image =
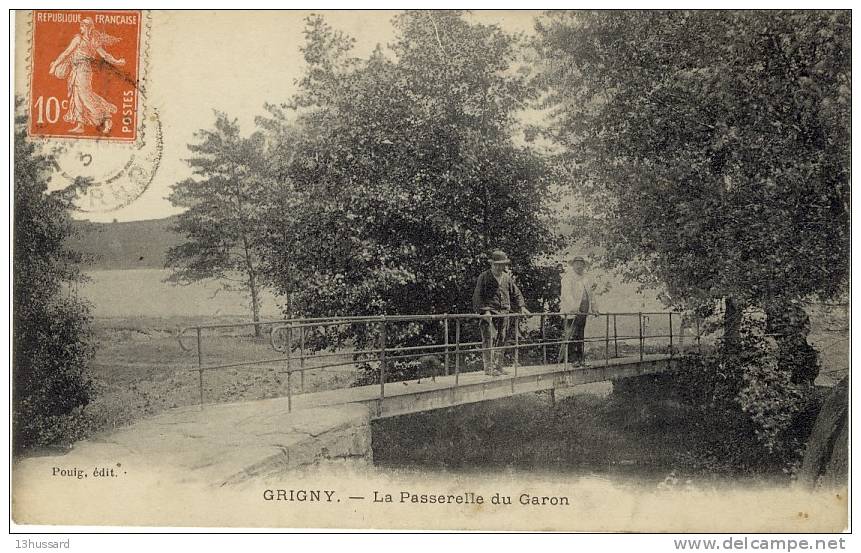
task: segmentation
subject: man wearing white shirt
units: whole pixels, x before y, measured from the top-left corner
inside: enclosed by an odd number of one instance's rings
[[[597,305],[595,300],[594,285],[586,273],[586,260],[581,256],[574,256],[569,260],[570,270],[565,272],[561,279],[560,312],[570,314],[565,323],[564,343],[560,346],[560,361],[569,361],[575,366],[584,366],[584,338],[586,321],[588,313],[597,314]]]

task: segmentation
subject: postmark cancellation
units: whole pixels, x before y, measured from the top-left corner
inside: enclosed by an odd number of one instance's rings
[[[145,108],[146,98],[147,38],[149,33],[149,13],[139,10],[35,10],[30,14],[27,113],[27,133],[30,139],[41,141],[56,162],[51,184],[54,189],[73,188],[75,209],[85,213],[107,213],[128,206],[145,192],[154,178],[162,156],[162,130],[157,110]]]

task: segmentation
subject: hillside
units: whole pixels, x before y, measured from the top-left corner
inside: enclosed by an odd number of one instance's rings
[[[165,265],[165,255],[168,249],[180,242],[181,237],[168,229],[174,223],[175,217],[160,219],[128,222],[98,223],[77,220],[73,224],[76,233],[68,240],[71,248],[84,254],[87,260],[84,266],[84,270],[139,269],[163,269]]]

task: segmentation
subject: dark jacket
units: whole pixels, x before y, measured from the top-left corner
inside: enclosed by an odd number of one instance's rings
[[[494,312],[508,312],[512,310],[519,311],[525,308],[525,300],[511,273],[503,273],[500,284],[489,269],[480,274],[477,280],[473,296],[473,309],[477,314],[487,310]]]

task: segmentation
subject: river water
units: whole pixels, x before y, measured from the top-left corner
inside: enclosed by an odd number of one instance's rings
[[[373,427],[374,462],[379,469],[406,473],[472,476],[491,473],[516,477],[521,475],[576,478],[634,488],[679,489],[721,489],[728,485],[761,486],[789,485],[789,478],[781,472],[766,474],[742,474],[727,470],[708,470],[697,462],[698,452],[691,449],[699,442],[692,437],[685,413],[667,406],[619,404],[609,392],[610,384],[593,384],[590,391],[576,390],[552,404],[548,393],[528,394],[515,397],[377,421]]]

